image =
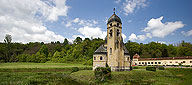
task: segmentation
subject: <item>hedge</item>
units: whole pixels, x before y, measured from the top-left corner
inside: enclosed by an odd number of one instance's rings
[[[133,69],[138,69],[138,67],[134,66]]]
[[[146,70],[149,71],[156,71],[156,67],[146,67]]]
[[[158,67],[159,70],[163,70],[166,69],[162,66]]]
[[[72,72],[76,72],[80,70],[79,69],[78,67],[72,67]]]

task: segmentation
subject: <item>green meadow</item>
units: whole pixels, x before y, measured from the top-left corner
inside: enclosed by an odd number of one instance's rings
[[[78,85],[95,84],[116,85],[139,85],[137,84],[146,85],[191,85],[192,83],[192,69],[190,68],[167,68],[164,70],[158,70],[154,72],[152,71],[146,71],[144,67],[140,67],[137,69],[133,69],[132,71],[112,72],[112,78],[103,83],[96,83],[94,75],[94,71],[92,71],[92,67],[87,65],[70,63],[1,63],[0,66],[0,85],[17,85],[15,84],[24,85],[28,84],[33,85],[33,84],[52,85]],[[72,72],[72,67],[78,67],[79,71],[76,72]]]

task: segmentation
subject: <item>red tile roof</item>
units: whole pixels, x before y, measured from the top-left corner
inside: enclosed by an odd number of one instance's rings
[[[192,59],[192,56],[187,56],[183,57],[170,57],[158,58],[138,58],[139,61],[150,60],[172,60],[185,59]]]

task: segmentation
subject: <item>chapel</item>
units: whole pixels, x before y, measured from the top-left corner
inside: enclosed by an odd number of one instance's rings
[[[122,23],[120,18],[115,14],[115,9],[114,12],[112,16],[108,19],[107,26],[107,35],[105,39],[105,43],[102,45],[94,52],[93,57],[93,70],[97,68],[98,67],[104,67],[108,66],[110,67],[112,71],[126,71],[130,69],[130,56],[128,51],[125,47],[123,42],[122,33]]]

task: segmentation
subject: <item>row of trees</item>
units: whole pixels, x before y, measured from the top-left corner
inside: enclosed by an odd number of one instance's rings
[[[34,62],[38,63],[51,62],[82,62],[82,63],[91,65],[92,63],[92,57],[95,50],[102,44],[104,44],[104,40],[98,38],[93,39],[85,38],[83,41],[82,38],[78,37],[74,40],[73,44],[70,44],[68,40],[66,39],[65,38],[63,43],[60,43],[59,41],[46,44],[37,42],[31,42],[26,44],[16,43],[11,43],[11,39],[12,40],[10,35],[6,35],[4,43],[0,43],[0,61],[3,62]],[[192,44],[187,42],[182,41],[178,46],[175,46],[171,44],[168,45],[155,42],[151,42],[147,44],[140,43],[128,41],[125,45],[125,46],[128,50],[129,51],[131,56],[132,56],[137,53],[142,57],[147,58],[165,57],[169,57],[188,56],[192,56]]]
[[[129,50],[131,56],[132,56],[137,53],[142,57],[145,58],[151,58],[166,57],[175,57],[188,56],[192,56],[192,45],[191,43],[182,41],[182,42],[177,45],[179,46],[173,46],[175,45],[171,44],[168,45],[156,42],[151,42],[147,44],[140,43],[128,41],[129,42],[125,43],[126,48]]]

